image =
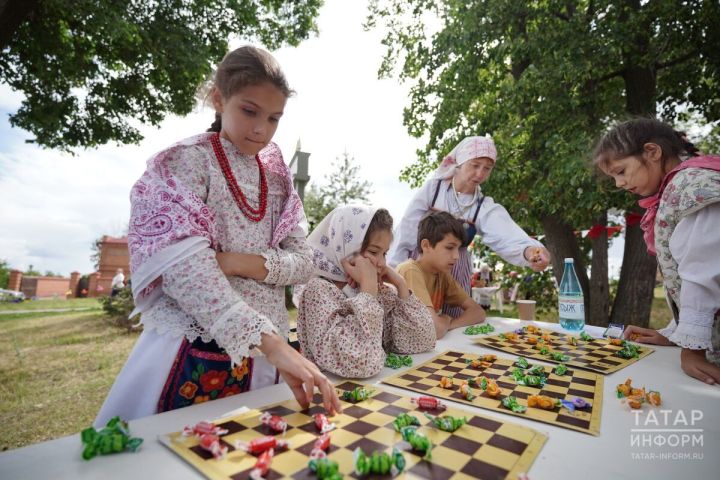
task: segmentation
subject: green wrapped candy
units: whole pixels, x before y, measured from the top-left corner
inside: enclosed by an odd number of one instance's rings
[[[565,362],[570,360],[569,356],[564,354],[561,352],[550,352],[550,357],[554,360],[560,362]]]
[[[509,396],[504,398],[501,402],[502,406],[516,413],[524,413],[527,409],[526,407],[518,403],[516,398],[512,396]]]
[[[402,428],[409,426],[420,426],[420,422],[418,418],[412,415],[405,413],[400,413],[393,422],[393,426],[397,432],[400,432]]]
[[[617,351],[615,355],[625,359],[638,358],[641,349],[636,345],[627,341],[621,350]]]
[[[385,362],[385,366],[394,369],[398,369],[404,366],[412,366],[412,358],[407,355],[400,355],[393,353],[387,355]]]
[[[583,330],[580,334],[580,336],[581,340],[590,342],[595,340],[594,337],[591,336],[584,331]]]
[[[528,375],[543,376],[545,376],[545,372],[544,367],[540,365],[535,365],[537,366],[534,366],[529,370],[527,372]]]
[[[372,389],[368,389],[364,387],[359,387],[359,386],[354,389],[349,391],[343,391],[340,396],[342,400],[350,402],[355,403],[366,400],[375,391]]]
[[[426,412],[425,415],[428,419],[432,420],[433,424],[439,429],[448,432],[454,432],[467,422],[467,418],[456,418],[452,416],[440,416],[434,417]]]
[[[487,334],[492,332],[495,330],[493,326],[489,324],[482,324],[480,325],[474,325],[466,327],[464,331],[465,335],[470,335]]]
[[[339,472],[339,466],[337,462],[326,458],[320,458],[318,459],[311,459],[308,464],[309,469],[314,473],[315,473],[320,480],[340,480],[344,477]]]
[[[527,360],[523,357],[518,357],[518,358],[514,364],[523,369],[525,369],[529,368],[530,365]]]
[[[393,466],[400,473],[405,466],[405,460],[401,453],[397,449],[393,449],[392,455],[385,452],[377,451],[368,456],[358,447],[354,452],[355,473],[359,476],[365,476],[371,474],[385,475],[391,473]]]
[[[561,363],[555,367],[554,373],[557,375],[562,376],[566,374],[568,369],[567,368],[565,364]]]
[[[421,433],[417,432],[417,427],[411,426],[401,428],[401,437],[410,444],[413,450],[423,452],[425,452],[424,459],[429,460],[431,459],[432,442],[430,441],[428,437]]]
[[[99,431],[92,427],[87,428],[81,432],[81,440],[84,446],[82,456],[84,460],[89,460],[99,454],[104,455],[106,454],[117,453],[127,450],[136,451],[144,440],[140,438],[131,438],[129,434],[128,424],[116,416],[111,419],[104,428]]]

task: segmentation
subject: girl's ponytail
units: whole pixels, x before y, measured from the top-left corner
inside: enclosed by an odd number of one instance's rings
[[[221,130],[221,118],[222,118],[220,113],[216,112],[214,121],[211,125],[207,132],[220,132]]]
[[[700,152],[698,148],[691,142],[689,140],[687,136],[686,132],[676,130],[675,133],[678,137],[682,143],[682,147],[689,156],[698,156]]]

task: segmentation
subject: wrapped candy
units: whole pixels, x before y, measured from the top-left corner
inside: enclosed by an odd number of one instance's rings
[[[615,353],[615,355],[625,359],[638,358],[640,351],[640,347],[634,344],[629,342],[625,342],[623,348]]]
[[[206,434],[202,434],[200,437],[200,446],[205,450],[210,452],[216,460],[222,459],[226,454],[229,449],[225,446],[221,445],[219,436],[211,433]]]
[[[420,409],[433,410],[446,410],[446,405],[438,399],[434,397],[424,396],[419,397],[411,399],[411,402],[417,405]]]
[[[269,427],[272,431],[285,433],[287,429],[288,424],[283,418],[273,414],[266,412],[261,415],[260,420],[261,423]]]
[[[452,377],[445,376],[440,378],[439,385],[440,387],[446,389],[452,389],[454,386]]]
[[[564,399],[560,401],[563,407],[567,408],[569,411],[573,412],[577,409],[589,409],[592,405],[581,397],[575,397],[569,401]]]
[[[465,328],[464,332],[466,335],[470,335],[487,334],[493,332],[495,329],[491,324],[487,323],[486,324],[476,325],[472,325]]]
[[[319,437],[315,442],[311,451],[310,457],[316,459],[323,458],[327,456],[327,451],[330,445],[330,436],[327,432]]]
[[[424,452],[423,458],[427,460],[431,460],[431,452],[433,445],[429,438],[423,434],[417,431],[417,427],[409,426],[401,429],[401,437],[410,444],[412,449],[420,452]]]
[[[426,412],[425,416],[432,421],[435,426],[442,431],[451,432],[455,431],[467,422],[467,418],[456,418],[452,416],[438,416],[434,417]]]
[[[568,370],[566,365],[562,363],[560,363],[556,367],[555,366],[554,373],[559,376],[563,376],[567,373],[567,369]]]
[[[340,398],[345,401],[356,403],[368,399],[370,395],[374,392],[374,390],[361,387],[356,387],[350,391],[342,391],[340,394]]]
[[[651,405],[656,406],[661,406],[662,402],[660,392],[656,391],[649,391],[646,395],[646,399]]]
[[[412,415],[405,413],[400,413],[393,422],[394,429],[398,432],[400,432],[402,428],[409,426],[420,426],[420,422],[418,418]]]
[[[359,446],[354,452],[354,456],[355,474],[359,476],[365,476],[371,474],[385,475],[390,474],[393,469],[398,473],[402,472],[405,466],[405,460],[401,452],[394,448],[391,455],[385,452],[375,451],[368,457]]]
[[[91,427],[86,429],[81,432],[81,440],[84,446],[82,456],[84,460],[89,460],[99,454],[103,455],[108,454],[121,452],[127,450],[135,452],[143,442],[143,438],[130,438],[128,424],[117,416],[110,419],[105,427],[98,431]]]
[[[393,353],[389,353],[386,357],[385,366],[394,369],[398,369],[404,366],[412,366],[412,357],[405,355],[400,355]]]
[[[530,365],[529,364],[527,360],[523,357],[518,357],[518,358],[514,364],[523,369],[529,368]]]
[[[183,436],[189,436],[194,435],[199,437],[205,434],[212,434],[220,436],[227,434],[228,430],[215,425],[214,423],[207,421],[202,421],[192,426],[188,426],[184,427],[183,432]]]
[[[476,397],[475,396],[470,388],[468,381],[464,381],[459,385],[459,390],[460,394],[464,396],[466,400],[470,401],[474,399]]]
[[[584,331],[583,330],[580,334],[580,336],[581,340],[589,342],[591,342],[595,340],[595,338],[591,336]]]
[[[310,471],[316,475],[321,480],[340,480],[344,477],[339,472],[339,466],[337,462],[326,458],[311,458],[308,464]]]
[[[553,360],[560,362],[566,362],[570,360],[569,356],[564,354],[561,352],[554,352],[550,351],[548,353]]]
[[[484,377],[479,378],[479,387],[489,396],[495,398],[500,394],[500,389],[495,381],[491,379]]]
[[[616,346],[624,346],[625,342],[625,340],[621,338],[611,338],[609,341],[611,345]]]
[[[532,345],[536,345],[538,343],[538,339],[534,337],[528,337],[526,340],[528,344]]]
[[[334,429],[336,424],[330,423],[326,415],[322,413],[317,413],[313,415],[314,422],[316,426],[321,433],[326,433]]]
[[[506,332],[504,333],[499,335],[500,339],[507,340],[513,342],[517,341],[518,337],[518,334],[514,332]]]
[[[504,397],[501,402],[502,406],[516,413],[523,413],[526,411],[526,407],[518,403],[516,398],[512,396]]]
[[[534,334],[536,334],[540,332],[540,329],[537,327],[533,325],[529,325],[525,327],[527,333]]]
[[[289,442],[284,440],[280,440],[273,436],[266,436],[254,439],[247,443],[237,441],[234,446],[238,449],[254,455],[260,454],[272,448],[275,450],[285,449],[289,447]]]
[[[573,346],[576,346],[578,341],[578,338],[572,335],[568,335],[567,338],[567,343]]]
[[[626,397],[631,395],[632,387],[632,379],[629,378],[622,384],[617,385],[616,389],[617,397],[619,398]]]
[[[249,475],[250,479],[255,480],[259,480],[265,477],[269,471],[272,460],[274,456],[274,451],[272,448],[262,453],[258,458],[256,463]]]
[[[527,400],[528,407],[538,408],[546,410],[553,410],[561,405],[560,401],[551,397],[543,395],[530,395]]]

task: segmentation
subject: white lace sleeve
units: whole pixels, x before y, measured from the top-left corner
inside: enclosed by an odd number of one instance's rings
[[[679,319],[677,327],[668,339],[684,348],[712,350],[711,338],[712,328],[716,313],[720,308],[720,257],[717,253],[720,249],[720,236],[717,232],[717,227],[720,223],[720,203],[713,203],[683,218],[676,227],[670,239],[670,250],[678,265],[678,271],[681,281]]]
[[[261,254],[266,260],[265,266],[268,272],[264,282],[268,284],[277,285],[293,285],[306,283],[312,276],[314,269],[312,258],[312,252],[304,238],[289,236],[280,242],[280,248],[267,250]]]
[[[270,320],[250,307],[230,285],[227,278],[219,268],[214,250],[208,248],[189,257],[170,268],[163,275],[163,292],[175,300],[181,309],[196,321],[201,336],[205,339],[210,338],[215,340],[219,346],[225,349],[235,363],[239,363],[243,357],[249,356],[251,349],[261,343],[261,334],[266,333],[277,333],[276,329]]]
[[[527,247],[542,246],[540,242],[531,238],[521,227],[517,225],[503,206],[494,202],[491,197],[486,197],[481,208],[476,224],[481,235],[483,243],[487,245],[496,253],[509,263],[520,266],[529,266],[529,263],[523,253]]]

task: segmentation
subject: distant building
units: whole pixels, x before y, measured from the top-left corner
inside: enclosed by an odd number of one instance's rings
[[[299,139],[296,146],[296,150],[289,164],[289,169],[293,177],[293,184],[301,199],[304,200],[304,193],[305,187],[309,180],[308,167],[310,153],[301,151],[301,145]]]

